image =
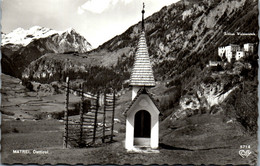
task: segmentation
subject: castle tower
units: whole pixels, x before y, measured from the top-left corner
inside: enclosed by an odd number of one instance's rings
[[[149,92],[149,88],[154,87],[155,83],[152,67],[149,56],[145,37],[144,24],[144,14],[145,12],[143,8],[142,13],[142,29],[139,40],[135,57],[135,60],[130,80],[130,86],[132,86],[132,101],[128,108],[125,110],[124,114],[126,117],[126,127],[125,148],[130,151],[131,151],[138,147],[146,147],[155,149],[158,148],[159,140],[159,116],[160,112],[152,96]]]
[[[137,94],[138,90],[139,90],[143,87],[149,88],[155,86],[155,81],[150,60],[147,46],[146,41],[145,35],[144,20],[144,14],[145,12],[143,7],[142,14],[142,29],[139,40],[137,48],[137,53],[136,51],[135,59],[131,75],[130,82],[130,86],[132,86],[132,100],[134,99]]]

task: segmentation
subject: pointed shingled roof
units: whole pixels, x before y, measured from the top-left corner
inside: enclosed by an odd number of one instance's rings
[[[145,37],[145,33],[143,30],[140,35],[139,42],[138,41],[137,51],[135,56],[135,60],[132,71],[130,81],[130,85],[133,86],[146,86],[151,87],[155,86],[155,81],[150,60],[147,46]]]

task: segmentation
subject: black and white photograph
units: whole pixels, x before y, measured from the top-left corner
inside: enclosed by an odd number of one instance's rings
[[[32,164],[105,165],[109,164],[118,165],[239,165],[258,165],[258,33],[259,29],[258,18],[259,13],[258,0],[54,0],[0,0],[1,10],[1,158],[1,164]]]

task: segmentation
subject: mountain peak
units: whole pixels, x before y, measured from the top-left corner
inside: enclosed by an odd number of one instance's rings
[[[22,32],[26,31],[22,28],[20,27],[16,29],[11,32],[11,33],[14,32],[19,33],[17,32]]]
[[[37,30],[45,29],[43,28],[45,27],[38,26],[34,26],[29,29],[34,31]]]
[[[62,53],[75,52],[84,53],[92,50],[91,44],[82,36],[78,33],[72,28],[70,28],[64,31],[56,31],[52,29],[44,27],[34,26],[28,29],[18,28],[7,34],[2,34],[2,44],[1,42],[2,55],[8,57],[12,57],[9,59],[4,59],[8,62],[4,65],[5,69],[4,72],[14,76],[20,76],[25,67],[33,61],[37,59],[47,53]],[[12,64],[19,70],[15,70],[9,66],[7,65]]]
[[[36,39],[45,38],[54,34],[60,35],[65,34],[69,35],[73,35],[77,34],[81,36],[80,34],[75,31],[75,29],[71,28],[69,28],[64,31],[57,31],[49,28],[38,26],[34,26],[28,29],[24,29],[20,27],[7,34],[0,34],[2,35],[2,39],[1,43],[3,47],[4,45],[9,44],[15,44],[19,45],[26,46],[34,40]],[[87,49],[90,50],[90,48]]]
[[[76,32],[75,29],[70,27],[71,28],[66,29],[65,32],[72,33],[72,32],[75,33]]]
[[[44,32],[55,31],[49,28],[38,26],[34,26],[32,27],[27,31],[30,33],[35,33],[39,32],[46,33]],[[56,30],[55,32],[57,32]]]

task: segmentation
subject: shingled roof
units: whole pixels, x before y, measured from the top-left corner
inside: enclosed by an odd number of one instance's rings
[[[128,111],[133,105],[134,104],[141,94],[147,94],[157,108],[160,112],[160,114],[161,116],[162,114],[160,110],[158,105],[157,104],[156,100],[155,100],[150,92],[146,89],[144,88],[146,87],[142,87],[137,93],[137,94],[130,104],[123,113],[123,115],[127,116],[126,115],[126,114]]]
[[[130,85],[133,86],[143,86],[154,87],[155,85],[155,81],[150,60],[147,46],[145,37],[145,33],[144,30],[143,30],[140,35],[140,38],[138,43],[137,50],[135,57],[135,60],[131,75],[130,81]]]

